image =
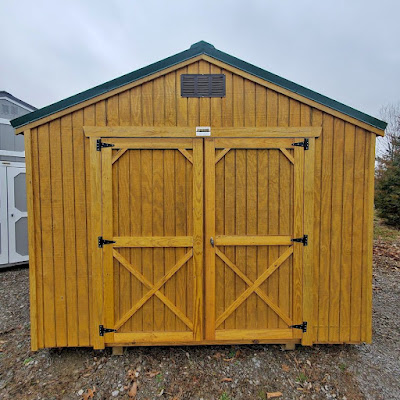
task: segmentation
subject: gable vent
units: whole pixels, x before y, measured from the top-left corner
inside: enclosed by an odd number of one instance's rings
[[[181,97],[225,97],[226,92],[225,81],[225,74],[181,74]]]

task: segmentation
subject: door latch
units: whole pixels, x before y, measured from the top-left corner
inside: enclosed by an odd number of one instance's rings
[[[214,246],[214,240],[212,236],[210,239],[210,243],[213,248]]]

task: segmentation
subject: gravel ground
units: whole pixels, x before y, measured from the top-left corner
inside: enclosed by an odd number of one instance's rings
[[[374,280],[374,336],[372,345],[346,346],[315,346],[285,353],[279,346],[271,345],[192,347],[129,348],[122,357],[112,357],[110,349],[95,351],[88,349],[63,349],[41,350],[35,353],[29,352],[29,322],[28,269],[0,271],[0,399],[129,399],[128,393],[137,391],[136,399],[213,399],[220,400],[273,398],[270,393],[282,391],[281,399],[400,399],[400,331],[397,324],[400,319],[399,304],[400,263],[392,249],[399,250],[399,243],[395,242],[387,245],[376,242]]]

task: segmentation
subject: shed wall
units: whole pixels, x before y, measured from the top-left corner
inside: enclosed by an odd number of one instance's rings
[[[344,121],[204,61],[200,61],[151,81],[32,129],[25,137],[32,149],[27,161],[32,170],[32,199],[34,226],[34,236],[31,245],[34,249],[37,326],[37,347],[90,346],[93,342],[91,325],[91,279],[89,242],[90,212],[89,141],[84,135],[82,126],[210,126],[214,127],[323,126],[322,136],[316,140],[315,165],[314,281],[313,283],[315,342],[327,343],[371,341],[372,255],[372,218],[375,135]],[[180,98],[180,78],[181,73],[224,73],[226,77],[226,98]]]

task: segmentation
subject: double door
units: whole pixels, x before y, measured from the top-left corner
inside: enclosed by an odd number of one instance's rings
[[[0,265],[8,265],[28,261],[27,215],[26,202],[25,168],[23,164],[13,163],[14,165],[8,162],[0,165]]]
[[[98,307],[102,309],[102,324],[107,330],[103,337],[106,344],[128,343],[159,344],[204,342],[250,342],[301,339],[302,331],[291,326],[302,324],[303,243],[291,240],[304,238],[304,147],[293,146],[294,138],[116,138],[102,141],[114,147],[102,147],[91,165],[97,168],[101,199],[98,205],[102,222],[96,222],[101,229],[100,243],[101,265],[94,272],[103,283],[103,298]]]

